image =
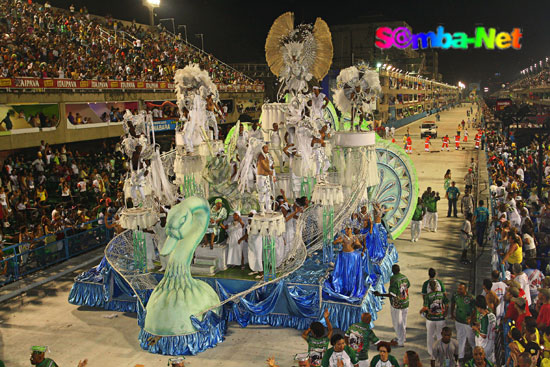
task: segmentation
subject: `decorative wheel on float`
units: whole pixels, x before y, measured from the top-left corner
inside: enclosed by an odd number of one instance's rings
[[[369,197],[372,202],[377,202],[383,207],[392,209],[385,214],[384,220],[391,238],[396,239],[405,229],[409,224],[417,204],[418,192],[419,191],[416,171],[412,162],[404,150],[395,144],[388,142],[377,137],[376,148],[377,163],[380,181],[379,185],[369,189]]]

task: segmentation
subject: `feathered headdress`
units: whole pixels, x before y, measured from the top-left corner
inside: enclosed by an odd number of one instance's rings
[[[294,16],[293,12],[287,12],[278,17],[273,24],[266,39],[265,49],[267,62],[271,70],[285,85],[288,90],[298,92],[307,89],[307,82],[313,78],[321,81],[327,73],[332,62],[333,48],[330,30],[326,22],[317,17],[314,25],[302,24],[294,27]]]
[[[191,109],[193,99],[193,95],[200,94],[198,95],[204,94],[204,98],[209,95],[212,95],[215,103],[217,100],[219,95],[217,87],[205,70],[201,70],[198,64],[190,64],[183,68],[177,70],[174,77],[175,85],[175,91],[177,99],[177,104],[180,111],[180,115],[183,116],[183,108]]]

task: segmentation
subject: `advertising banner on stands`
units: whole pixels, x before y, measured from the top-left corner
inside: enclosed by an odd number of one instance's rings
[[[163,82],[122,81],[75,80],[65,79],[46,79],[24,78],[0,78],[0,89],[78,89],[101,90],[105,89],[120,90],[161,90],[172,91],[175,87],[175,83]],[[265,89],[260,85],[227,85],[217,84],[219,90],[223,92],[261,92]]]

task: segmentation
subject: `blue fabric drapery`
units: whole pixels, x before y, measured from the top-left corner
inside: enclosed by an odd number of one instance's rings
[[[335,268],[323,285],[323,297],[330,299],[345,301],[352,304],[360,304],[365,296],[366,290],[365,284],[364,265],[360,251],[346,252],[340,251],[336,260]]]

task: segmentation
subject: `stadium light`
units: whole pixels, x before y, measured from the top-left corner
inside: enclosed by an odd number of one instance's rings
[[[160,5],[160,0],[143,0],[144,5],[147,7],[149,11],[150,25],[152,26],[156,25],[154,23],[154,9],[159,7]]]

